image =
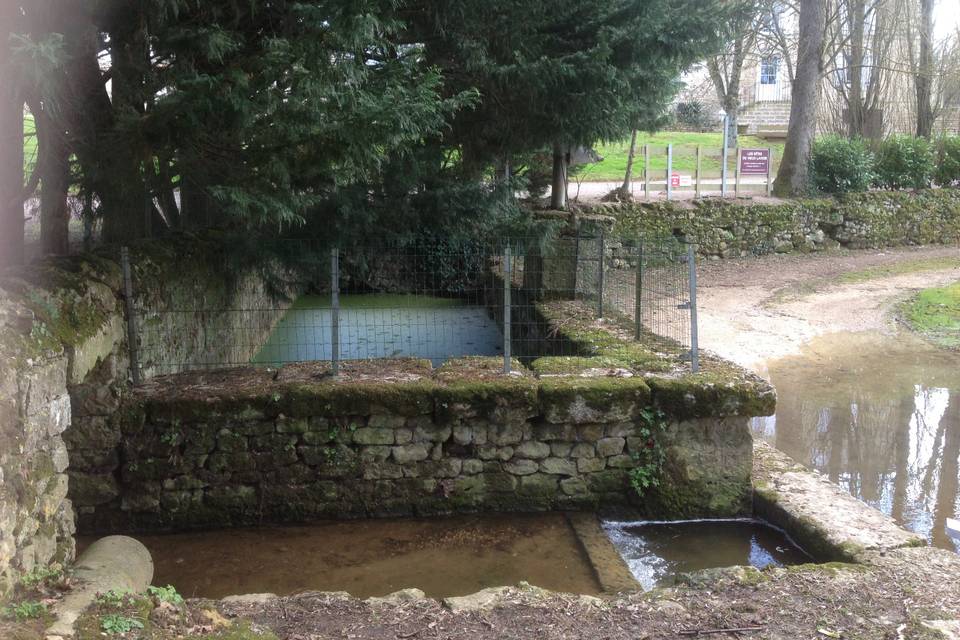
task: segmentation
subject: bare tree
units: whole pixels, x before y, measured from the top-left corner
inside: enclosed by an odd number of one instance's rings
[[[728,148],[737,147],[738,119],[740,104],[741,78],[745,62],[754,51],[764,14],[764,7],[757,3],[751,3],[730,17],[730,23],[726,29],[734,36],[717,55],[707,58],[706,66],[720,104],[727,114],[728,132]]]
[[[801,195],[808,190],[809,163],[816,126],[817,111],[820,92],[820,82],[823,69],[823,49],[827,15],[826,0],[800,0],[796,77],[793,83],[791,109],[787,140],[783,156],[774,185],[774,192],[778,195]]]
[[[931,101],[934,69],[933,48],[933,0],[920,0],[919,49],[919,58],[914,79],[917,103],[916,118],[916,135],[929,138],[932,132],[934,115]]]

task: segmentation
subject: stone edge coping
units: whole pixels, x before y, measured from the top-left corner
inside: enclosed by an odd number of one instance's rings
[[[892,518],[849,494],[820,474],[797,463],[788,456],[766,443],[758,442],[754,446],[754,510],[756,515],[783,529],[809,553],[821,561],[868,562],[872,553],[884,554],[897,548],[927,546],[926,538],[899,527]]]
[[[604,594],[614,594],[635,591],[643,591],[642,587],[632,574],[627,564],[602,527],[599,519],[595,513],[585,512],[567,512],[566,518],[587,556]]]
[[[316,401],[349,405],[348,414],[362,406],[416,414],[429,412],[431,403],[471,402],[516,403],[531,405],[557,405],[582,399],[599,409],[608,408],[611,401],[628,400],[660,408],[671,419],[682,420],[701,417],[720,417],[770,415],[775,410],[776,394],[767,382],[747,376],[726,380],[711,375],[661,376],[609,376],[587,377],[576,375],[536,377],[522,368],[511,374],[503,374],[501,358],[461,358],[432,371],[428,362],[409,359],[345,363],[344,375],[337,379],[330,377],[328,363],[301,363],[279,368],[248,367],[211,371],[195,371],[150,379],[128,396],[131,402],[163,417],[173,409],[186,415],[254,408],[267,415],[283,413],[289,417],[317,411]]]

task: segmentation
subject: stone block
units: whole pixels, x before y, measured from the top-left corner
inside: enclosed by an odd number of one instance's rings
[[[395,441],[393,429],[364,427],[356,429],[353,434],[353,441],[358,444],[365,445],[393,445]]]
[[[575,427],[567,423],[541,423],[534,425],[532,437],[537,440],[546,441],[554,441],[558,440],[567,441],[573,440],[577,437]]]
[[[246,451],[248,448],[248,441],[246,437],[235,433],[227,428],[219,430],[217,437],[217,450],[223,452],[231,452]]]
[[[420,443],[392,447],[393,460],[399,464],[407,464],[413,462],[417,462],[428,458],[430,451],[428,445]]]
[[[578,473],[592,473],[602,471],[606,465],[606,460],[602,458],[593,457],[595,458],[579,458],[576,461]]]
[[[283,434],[302,434],[311,430],[308,418],[300,418],[278,417],[275,424],[276,432]]]
[[[538,459],[542,459],[548,457],[551,451],[551,447],[543,442],[533,441],[527,441],[521,443],[516,447],[514,455],[521,458]]]
[[[625,445],[625,439],[621,437],[609,437],[598,440],[596,446],[597,454],[601,457],[605,457],[616,456],[622,453]]]
[[[550,443],[550,452],[552,456],[565,458],[570,457],[574,444],[570,442],[564,442],[554,442]]]
[[[492,492],[511,492],[515,491],[518,485],[518,477],[504,472],[486,472],[481,475],[488,490]]]
[[[633,468],[637,464],[632,456],[625,454],[613,456],[607,459],[607,466],[610,468]]]
[[[116,478],[111,474],[91,474],[79,472],[69,472],[69,494],[73,502],[78,506],[98,506],[109,502],[118,497],[120,493]]]
[[[577,474],[577,468],[575,462],[569,459],[561,458],[548,458],[540,462],[540,471],[544,473],[550,474],[572,476]]]
[[[402,469],[398,464],[386,462],[366,464],[363,468],[362,475],[365,480],[382,479],[395,479],[404,477]]]
[[[450,425],[436,425],[432,423],[426,423],[415,428],[413,438],[415,442],[428,442],[441,443],[446,441],[451,437],[452,429]]]
[[[529,496],[539,496],[548,497],[556,494],[558,490],[558,477],[551,475],[540,473],[533,474],[521,477],[518,492],[520,495]]]
[[[626,421],[628,422],[622,422],[605,425],[605,437],[625,437],[634,435],[636,428],[635,424],[632,422]]]
[[[589,424],[578,426],[576,429],[578,441],[595,442],[603,437],[604,433],[604,426],[601,424]]]
[[[528,475],[536,473],[539,469],[539,465],[536,461],[527,459],[516,459],[504,463],[503,466],[504,470],[515,475]]]
[[[632,491],[629,485],[629,479],[627,474],[624,470],[616,469],[611,469],[589,474],[585,478],[587,485],[591,492],[596,493],[603,493],[625,491]]]
[[[522,424],[494,424],[489,426],[488,435],[489,442],[499,446],[512,445],[518,444],[522,441],[523,435],[523,428]]]
[[[337,432],[328,428],[320,431],[310,431],[302,434],[301,438],[305,445],[324,445],[335,441],[337,437]]]
[[[409,428],[401,428],[395,429],[395,443],[398,445],[405,445],[411,443],[413,440],[413,430]]]
[[[586,496],[590,493],[585,481],[581,478],[577,477],[578,478],[567,478],[560,481],[560,488],[563,493],[568,496]]]
[[[462,468],[462,473],[466,475],[473,475],[481,473],[483,470],[484,465],[482,461],[478,459],[467,459],[463,461]]]
[[[373,428],[377,428],[396,429],[404,426],[407,422],[407,417],[385,414],[374,414],[369,417],[367,426]]]
[[[592,458],[596,457],[596,449],[594,444],[585,442],[586,443],[578,443],[573,446],[570,452],[570,457],[575,458]]]
[[[467,424],[460,423],[452,426],[452,435],[454,443],[466,446],[474,443],[474,428]]]

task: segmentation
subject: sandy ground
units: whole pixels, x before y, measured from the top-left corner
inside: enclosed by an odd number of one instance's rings
[[[918,271],[848,283],[841,281],[843,274],[938,258],[960,258],[958,246],[939,246],[876,251],[842,252],[812,255],[766,256],[762,258],[703,263],[699,268],[698,307],[701,346],[745,367],[757,369],[766,360],[798,353],[802,345],[821,334],[846,331],[868,331],[895,332],[897,328],[893,312],[898,303],[920,289],[942,285],[960,280],[960,267]]]

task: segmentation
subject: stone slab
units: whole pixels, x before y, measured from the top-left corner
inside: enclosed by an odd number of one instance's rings
[[[901,528],[893,519],[852,496],[820,474],[797,463],[785,454],[765,443],[756,443],[754,449],[754,506],[756,514],[790,533],[801,546],[820,560],[862,561],[866,552],[885,552],[902,547],[925,546],[927,541],[921,536]]]

